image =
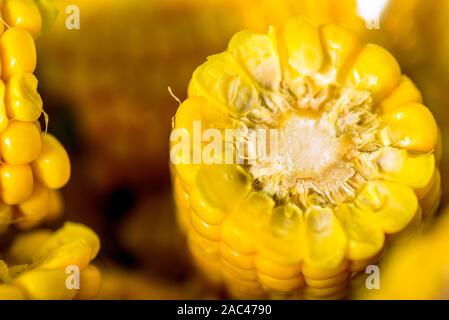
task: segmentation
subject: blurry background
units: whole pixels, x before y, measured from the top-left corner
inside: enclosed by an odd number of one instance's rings
[[[367,41],[382,44],[396,56],[404,72],[411,76],[423,93],[425,104],[431,108],[442,129],[446,148],[441,166],[443,178],[443,204],[448,202],[449,119],[449,0],[430,1],[422,0],[210,0],[95,0],[54,0],[60,11],[54,28],[38,40],[38,70],[39,88],[50,118],[49,131],[59,137],[69,151],[73,166],[72,180],[64,191],[66,202],[65,219],[84,222],[98,232],[102,240],[100,263],[104,268],[105,285],[102,298],[192,298],[211,297],[193,271],[173,214],[168,165],[168,142],[171,120],[179,104],[168,93],[169,85],[177,97],[185,100],[188,81],[193,71],[207,56],[224,50],[232,34],[241,29],[249,29],[264,32],[270,24],[277,24],[292,16],[305,15],[316,23],[337,22],[354,29]],[[79,7],[81,15],[80,30],[69,30],[65,27],[66,7],[73,4]],[[362,18],[374,13],[375,9],[382,10],[379,29],[369,29]]]

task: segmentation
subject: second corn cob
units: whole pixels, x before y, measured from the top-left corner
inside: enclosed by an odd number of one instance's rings
[[[230,41],[227,51],[210,57],[207,62],[196,69],[189,84],[189,98],[181,104],[174,119],[174,129],[194,135],[192,123],[199,120],[202,129],[234,129],[239,131],[240,142],[250,142],[249,130],[266,129],[279,129],[280,153],[274,164],[265,158],[258,158],[255,163],[229,164],[194,164],[182,161],[172,166],[175,199],[180,223],[187,235],[190,250],[197,265],[212,282],[225,285],[233,297],[253,298],[276,297],[335,299],[345,297],[353,275],[379,260],[388,243],[402,241],[421,229],[423,218],[430,217],[437,207],[441,190],[438,166],[441,149],[439,130],[431,112],[423,105],[420,92],[409,78],[401,74],[399,65],[390,53],[377,45],[363,43],[349,30],[333,24],[316,26],[301,18],[289,21],[280,28],[271,27],[266,35],[247,31],[239,32]],[[236,141],[225,139],[224,145],[236,145]],[[172,151],[176,144],[177,140],[172,139]],[[250,144],[247,150],[257,147]]]

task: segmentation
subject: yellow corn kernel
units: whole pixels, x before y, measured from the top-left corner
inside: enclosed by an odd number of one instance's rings
[[[225,216],[225,212],[219,208],[217,208],[212,205],[206,200],[204,198],[197,187],[191,191],[190,196],[191,200],[190,201],[193,211],[195,211],[197,215],[199,215],[201,219],[208,223],[213,224],[218,224],[222,222]]]
[[[414,152],[424,153],[433,151],[436,145],[438,137],[438,128],[434,118],[429,109],[421,104],[415,103],[409,103],[398,107],[387,113],[383,114],[382,121],[388,125],[391,132],[393,145]]]
[[[188,92],[190,97],[201,95],[224,112],[236,117],[245,115],[259,103],[259,97],[253,82],[237,65],[232,56],[228,52],[223,53],[210,56],[206,62],[195,70],[190,83]]]
[[[264,88],[278,88],[282,78],[279,61],[273,40],[269,35],[263,34],[258,34],[248,31],[241,31],[233,36],[229,43],[228,50],[249,75],[255,80],[258,85]]]
[[[199,170],[200,166],[198,165],[187,163],[185,164],[181,163],[177,165],[176,164],[176,169],[174,169],[174,170],[176,174],[179,178],[182,185],[186,190],[190,190],[194,184],[196,179],[196,176]]]
[[[330,24],[326,24],[319,27],[321,39],[325,53],[325,64],[322,66],[325,68],[325,72],[335,72],[337,79],[341,81],[346,75],[350,66],[350,65],[360,51],[362,47],[361,41],[357,35],[350,30],[338,25]]]
[[[101,274],[99,270],[94,265],[90,265],[80,273],[80,288],[77,293],[74,299],[81,300],[90,300],[95,298],[98,294],[100,290],[101,278]]]
[[[16,165],[23,165],[31,162],[35,160],[39,154],[41,149],[41,133],[34,123],[15,121],[11,121],[6,130],[2,132],[0,137],[1,141],[1,153],[3,160],[9,164]]]
[[[304,287],[305,281],[303,275],[299,276],[288,279],[277,279],[261,273],[259,273],[258,276],[260,280],[268,289],[280,292],[289,292],[296,291]]]
[[[226,269],[227,273],[231,276],[236,278],[239,279],[247,281],[256,281],[258,276],[256,270],[254,269],[247,270],[241,269],[233,265],[225,260],[221,260],[223,261],[220,261],[222,268]]]
[[[251,189],[250,178],[246,172],[239,166],[235,165],[223,165],[213,166],[207,165],[201,167],[196,178],[196,182],[198,190],[203,196],[203,199],[216,207],[225,210],[229,210],[240,204]]]
[[[42,136],[42,149],[37,159],[32,164],[33,171],[37,180],[45,186],[52,189],[58,189],[64,186],[68,181],[70,177],[70,173],[71,169],[70,165],[70,161],[66,151],[60,142],[55,137],[50,134],[46,134]]]
[[[384,148],[377,162],[380,167],[381,171],[380,177],[400,183],[404,184],[413,188],[420,199],[423,195],[423,191],[425,191],[431,182],[434,174],[435,166],[435,159],[433,154],[423,154],[415,156],[411,156],[404,150],[389,148]]]
[[[17,264],[31,264],[33,257],[38,249],[52,237],[52,231],[43,229],[35,231],[29,233],[21,234],[14,239],[14,241],[8,251],[8,256],[10,260]]]
[[[347,239],[339,220],[335,218],[334,213],[329,209],[318,207],[312,207],[306,213],[305,250],[305,264],[318,268],[327,269],[332,269],[339,265],[343,260],[345,256],[347,244]]]
[[[42,20],[41,15],[35,1],[31,0],[7,0],[3,7],[2,13],[4,21],[11,27],[20,27],[27,30],[34,38],[40,33],[42,25]]]
[[[38,270],[33,270],[23,273],[13,281],[13,284],[19,286],[26,294],[27,298],[34,300],[64,300],[73,299],[76,293],[76,290],[69,289],[66,285],[67,275],[64,269],[47,270],[42,269]]]
[[[84,240],[82,244],[76,245],[81,249],[76,252],[84,253],[83,248],[85,248],[84,243],[88,244],[89,248],[89,255],[91,260],[97,256],[100,246],[100,242],[98,236],[90,229],[80,224],[74,223],[65,223],[63,227],[53,234],[51,239],[44,244],[35,254],[32,260],[40,261],[50,256],[58,250],[62,246],[66,244],[70,244],[76,242],[80,240]]]
[[[320,280],[333,278],[338,277],[343,273],[346,273],[349,264],[348,260],[344,259],[339,265],[333,268],[317,268],[308,264],[303,264],[302,269],[302,271],[306,279]]]
[[[32,195],[33,189],[33,174],[31,169],[29,165],[20,165],[16,166],[10,165],[4,163],[0,165],[0,185],[1,187],[0,192],[2,200],[5,203],[11,205],[19,204],[27,199]]]
[[[5,94],[6,108],[7,114],[9,118],[16,120],[31,122],[37,121],[43,111],[43,102],[37,90],[38,80],[33,74],[20,72],[15,74],[7,81]]]
[[[36,67],[36,50],[33,38],[30,33],[23,29],[18,27],[13,27],[4,32],[0,39],[0,53],[2,69],[2,78],[6,81],[10,79],[14,74],[21,73],[33,73]]]
[[[34,186],[33,194],[26,200],[20,203],[18,207],[20,211],[27,220],[35,221],[39,221],[43,219],[48,213],[49,209],[49,189],[44,187],[35,181]]]
[[[419,205],[417,211],[411,221],[407,225],[407,226],[400,231],[394,234],[388,234],[386,239],[389,245],[393,244],[396,246],[407,245],[411,239],[420,234],[423,228],[422,219],[423,215],[422,214],[422,210]]]
[[[44,33],[50,30],[58,16],[58,10],[55,6],[52,0],[40,0],[36,3],[39,10],[41,16],[42,24],[41,33]]]
[[[220,233],[221,229],[219,225],[208,224],[208,223],[200,218],[194,210],[191,210],[190,216],[190,220],[193,228],[202,236],[210,240],[215,241],[219,240],[220,238]]]
[[[248,270],[255,270],[254,258],[254,254],[244,254],[228,246],[225,242],[221,242],[219,246],[220,254],[222,258],[231,264],[241,269]]]
[[[193,125],[194,121],[200,121],[202,129],[215,128],[231,128],[235,125],[232,120],[219,110],[215,108],[205,99],[201,97],[192,97],[185,100],[179,107],[174,118],[174,127],[177,129],[185,128],[192,136],[193,132]]]
[[[402,75],[401,79],[397,87],[384,99],[380,103],[380,109],[382,113],[386,113],[391,111],[398,107],[408,103],[422,103],[422,97],[421,93],[412,81],[411,79],[404,75]]]
[[[5,85],[3,81],[1,79],[0,82],[0,132],[1,132],[7,128],[9,121],[7,114],[6,108],[5,97]]]
[[[286,274],[288,274],[289,266],[296,266],[299,268],[304,253],[303,240],[302,241],[304,225],[303,212],[295,205],[291,203],[284,205],[278,206],[272,210],[272,198],[265,194],[267,199],[263,211],[258,215],[262,221],[261,225],[256,228],[254,237],[260,240],[256,243],[257,251],[261,258],[271,261],[278,267],[283,269]],[[273,275],[267,270],[259,270],[264,274],[277,278],[282,278],[279,274]]]
[[[379,101],[389,94],[394,89],[401,79],[401,71],[399,65],[394,57],[387,51],[378,45],[372,44],[367,44],[362,49],[354,64],[349,71],[348,82],[354,85],[358,88],[368,90],[372,92],[375,101]]]
[[[258,271],[259,272],[264,274],[273,278],[282,279],[287,279],[299,276],[301,273],[301,266],[299,263],[290,265],[275,263],[272,259],[268,259],[259,255],[255,257],[255,265]]]
[[[411,221],[418,209],[418,200],[412,189],[406,186],[396,183],[388,181],[373,180],[367,183],[355,201],[356,206],[374,219],[377,224],[387,233],[395,233],[402,229]]]
[[[72,265],[77,266],[80,270],[84,270],[88,265],[91,259],[91,249],[90,245],[87,240],[81,238],[72,241],[66,244],[59,246],[55,251],[50,253],[44,260],[40,257],[33,259],[34,263],[38,264],[39,268],[44,269],[65,269],[67,266]]]
[[[222,225],[222,230],[221,235],[223,239],[227,246],[239,253],[246,255],[250,255],[255,253],[255,249],[251,235],[252,236],[251,232],[242,224],[235,218],[229,217]]]
[[[321,68],[323,61],[323,51],[321,45],[319,33],[317,28],[303,18],[298,18],[287,21],[279,31],[278,38],[278,44],[280,53],[280,57],[283,68],[290,67],[297,71],[300,74],[309,74],[317,71]]]
[[[174,177],[174,184],[173,188],[177,190],[177,192],[173,195],[178,198],[176,198],[176,206],[181,210],[184,212],[189,212],[189,211],[191,207],[190,200],[191,196],[190,194],[186,192],[185,188],[184,188],[180,179],[179,176],[175,176],[177,177]],[[208,221],[210,220],[205,220]]]
[[[210,128],[233,128],[236,124],[221,111],[214,107],[205,99],[201,97],[192,97],[183,102],[177,110],[173,123],[177,134],[181,129],[188,137],[172,135],[171,138],[170,155],[171,159],[179,159],[179,163],[186,163],[184,166],[186,170],[182,167],[177,168],[179,172],[183,177],[187,175],[187,181],[195,173],[194,164],[187,163],[198,163],[202,158],[202,151],[201,146],[207,145],[208,141],[204,141],[201,138],[206,130]],[[190,140],[190,151],[184,151],[184,143]],[[225,149],[221,148],[222,156],[220,160],[225,160]],[[195,135],[201,139],[201,142],[195,141]],[[225,137],[224,132],[222,129],[222,137]],[[182,139],[179,143],[176,139]],[[177,149],[176,143],[180,147]]]
[[[369,258],[377,254],[382,248],[384,244],[385,236],[382,229],[374,219],[357,208],[353,206],[343,205],[336,210],[336,214],[340,221],[348,237],[348,251],[346,255],[349,260],[360,260]]]

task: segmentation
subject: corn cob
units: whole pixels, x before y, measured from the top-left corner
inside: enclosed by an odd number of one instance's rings
[[[394,57],[382,47],[372,44],[362,44],[359,38],[348,29],[334,24],[315,26],[303,18],[289,20],[280,28],[270,27],[267,35],[243,31],[233,36],[225,52],[212,56],[193,73],[188,90],[189,98],[180,105],[173,122],[173,127],[194,136],[192,121],[200,121],[202,130],[210,128],[238,130],[240,139],[223,141],[225,146],[250,141],[249,129],[277,129],[279,133],[279,153],[274,165],[263,157],[243,164],[203,164],[181,163],[172,165],[174,193],[179,223],[187,235],[189,247],[195,262],[210,282],[225,286],[234,298],[279,298],[335,299],[347,296],[351,280],[356,273],[379,260],[388,243],[403,241],[420,230],[423,218],[431,216],[436,208],[441,190],[438,165],[441,146],[437,124],[430,111],[423,105],[420,92],[409,78],[403,75]],[[249,159],[246,152],[241,158]]]
[[[0,28],[0,45],[1,67],[0,94],[0,198],[2,209],[0,216],[0,229],[4,230],[6,225],[16,221],[19,227],[27,228],[35,225],[44,219],[48,220],[56,217],[62,212],[62,202],[60,194],[57,190],[66,184],[70,175],[70,163],[65,149],[56,138],[45,132],[41,127],[40,121],[47,123],[46,115],[43,110],[43,102],[37,90],[38,81],[33,74],[36,67],[36,50],[34,40],[41,32],[44,26],[41,9],[47,13],[47,0],[7,0],[0,2],[0,10],[3,23]]]
[[[93,299],[99,291],[100,285],[100,272],[96,267],[90,264],[99,252],[100,244],[97,235],[90,229],[80,224],[67,222],[62,228],[54,232],[44,229],[22,234],[15,239],[8,251],[8,264],[0,259],[0,300],[9,299]],[[80,279],[79,288],[71,288],[65,285],[68,277],[67,266],[78,266]]]
[[[435,225],[426,233],[414,239],[406,246],[401,246],[393,249],[385,259],[380,267],[380,287],[376,290],[366,290],[363,286],[359,286],[355,292],[354,298],[361,299],[449,299],[449,256],[447,253],[449,242],[448,232],[449,228],[449,210],[446,208],[437,220]],[[361,276],[360,282],[366,281],[365,276]]]

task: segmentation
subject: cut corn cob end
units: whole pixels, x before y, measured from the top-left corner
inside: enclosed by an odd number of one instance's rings
[[[0,2],[0,15],[3,21],[0,33],[0,59],[1,65],[0,96],[0,199],[2,212],[0,216],[0,233],[10,223],[17,222],[17,226],[21,228],[30,228],[45,220],[55,219],[60,215],[63,208],[61,198],[57,190],[64,186],[68,181],[70,176],[70,161],[64,148],[56,138],[46,132],[46,128],[41,128],[40,121],[47,125],[47,116],[43,110],[43,102],[37,90],[38,81],[33,74],[36,67],[36,51],[34,39],[41,33],[43,24],[47,23],[42,17],[51,15],[51,6],[47,0],[7,0]]]
[[[7,253],[7,263],[0,259],[0,300],[9,299],[94,299],[100,289],[101,276],[99,270],[91,263],[98,253],[100,246],[99,238],[92,230],[80,224],[67,222],[62,228],[54,232],[47,230],[39,230],[19,235],[13,242]]]
[[[211,282],[225,286],[233,297],[248,298],[285,297],[315,299],[334,299],[346,297],[353,275],[379,260],[387,244],[414,234],[420,229],[422,218],[430,217],[438,202],[440,191],[440,179],[435,156],[438,152],[438,127],[431,113],[422,103],[421,94],[409,78],[402,75],[399,65],[390,53],[377,45],[363,44],[355,34],[340,26],[328,24],[317,27],[302,18],[295,18],[279,28],[271,27],[266,35],[246,31],[239,32],[230,41],[227,51],[212,56],[194,72],[188,88],[189,98],[181,104],[172,123],[176,136],[171,135],[173,158],[181,152],[175,146],[183,132],[190,137],[195,135],[192,121],[200,121],[202,133],[209,128],[238,130],[237,139],[221,136],[225,145],[236,147],[239,142],[248,143],[242,159],[250,159],[248,150],[261,147],[252,143],[249,131],[261,129],[277,129],[278,154],[274,160],[262,157],[236,164],[223,164],[227,160],[209,163],[181,161],[173,166],[172,174],[178,219],[187,236],[189,247],[196,264]],[[202,156],[189,151],[188,157],[197,160]],[[207,139],[198,145],[207,146]]]

